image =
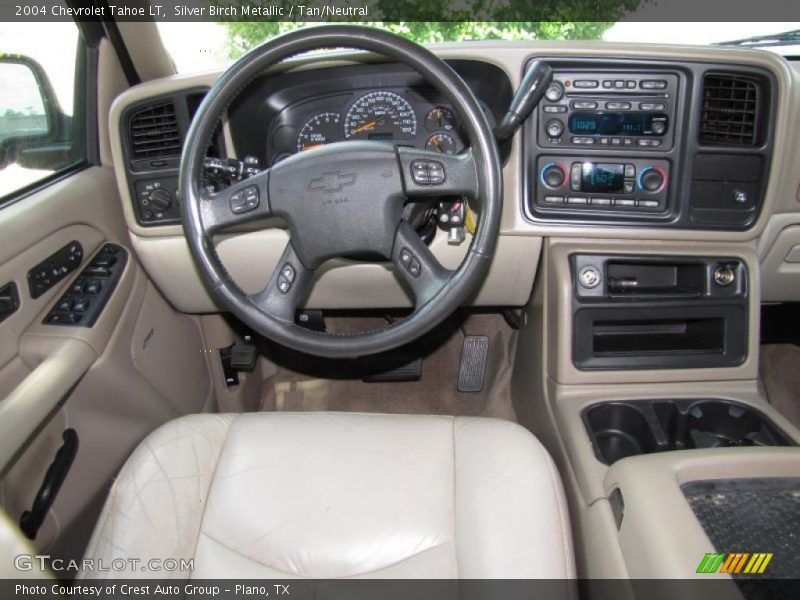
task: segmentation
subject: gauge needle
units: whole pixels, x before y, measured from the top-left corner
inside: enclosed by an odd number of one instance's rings
[[[370,129],[373,129],[376,125],[380,124],[384,121],[384,117],[379,117],[381,118],[374,119],[354,129],[354,133],[356,133]]]
[[[443,148],[441,141],[437,138],[432,136],[430,141],[434,144],[433,145],[440,149],[444,149]]]

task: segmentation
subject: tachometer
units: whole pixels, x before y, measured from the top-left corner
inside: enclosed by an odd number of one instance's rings
[[[344,134],[346,139],[372,139],[387,140],[408,139],[416,136],[417,120],[414,111],[409,103],[397,93],[385,91],[374,91],[364,95],[355,101],[346,114],[344,125]]]
[[[298,134],[297,141],[297,151],[303,151],[340,140],[340,114],[332,112],[325,112],[313,116],[306,121],[301,128]]]

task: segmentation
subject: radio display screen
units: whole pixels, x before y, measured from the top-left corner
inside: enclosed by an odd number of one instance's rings
[[[585,162],[582,165],[581,191],[592,193],[614,193],[623,191],[624,169],[624,164],[599,163]]]
[[[630,113],[610,112],[575,112],[570,115],[568,124],[570,132],[577,135],[629,135],[634,136],[653,135],[652,124],[655,120],[663,122],[666,126],[667,115],[660,113],[652,113],[634,112]]]

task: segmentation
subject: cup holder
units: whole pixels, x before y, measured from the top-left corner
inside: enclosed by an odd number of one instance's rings
[[[650,453],[656,451],[657,447],[656,439],[644,413],[636,406],[626,403],[608,403],[592,406],[585,412],[585,419],[597,455],[603,463],[611,464],[619,459],[634,455]]]
[[[794,442],[757,409],[735,402],[716,399],[664,400],[612,402],[593,405],[584,410],[583,417],[598,460],[609,465],[625,457],[670,450],[755,446],[794,446]]]

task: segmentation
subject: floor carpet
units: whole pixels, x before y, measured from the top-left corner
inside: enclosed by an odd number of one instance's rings
[[[760,373],[770,404],[796,427],[800,428],[800,347],[792,344],[767,344],[760,347]]]
[[[368,362],[316,358],[271,345],[264,349],[274,367],[262,386],[262,411],[341,411],[416,414],[437,414],[493,417],[516,420],[510,397],[509,386],[516,338],[514,331],[499,314],[494,313],[458,314],[419,341],[391,355],[424,356],[420,381],[365,383],[361,378],[375,369]],[[483,390],[475,393],[461,393],[457,386],[464,335],[486,335],[489,339],[489,351]],[[327,331],[344,332],[385,326],[387,321],[383,317],[366,318],[326,317]]]

